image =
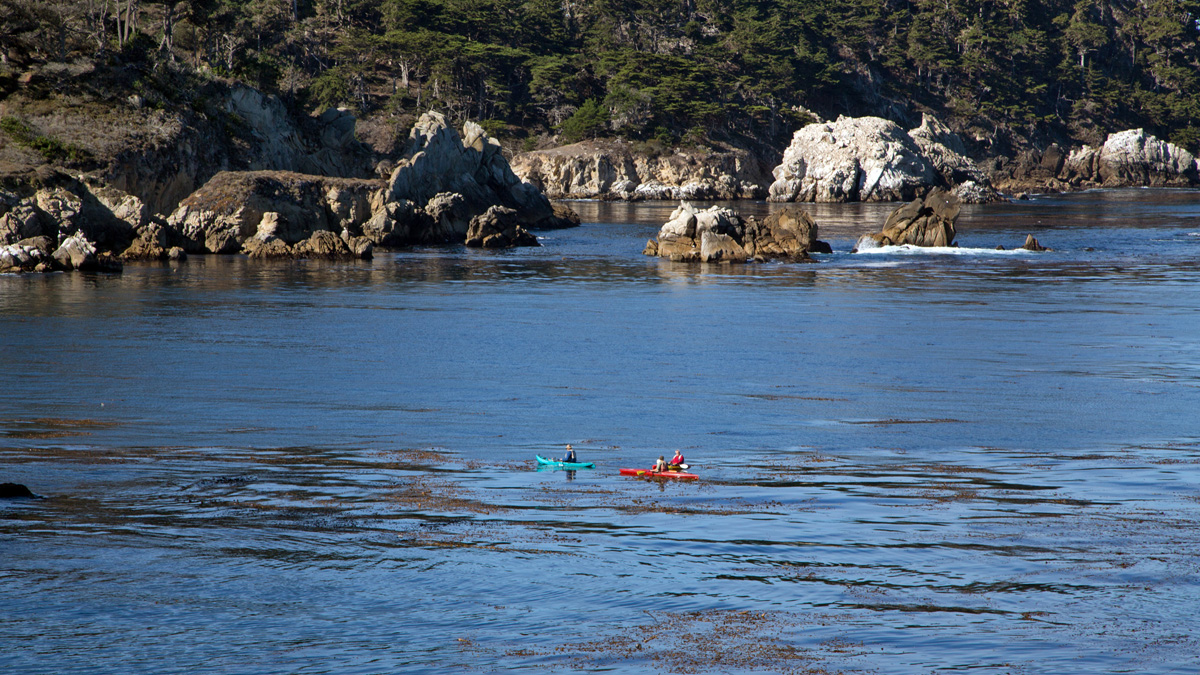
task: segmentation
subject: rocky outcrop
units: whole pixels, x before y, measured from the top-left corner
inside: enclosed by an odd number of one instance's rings
[[[30,239],[16,244],[0,245],[0,273],[29,272],[40,272],[49,271],[54,268],[54,262],[49,251],[45,247],[27,243]]]
[[[21,196],[11,192],[0,193],[0,271],[90,270],[119,271],[120,265],[109,253],[127,246],[147,217],[144,207],[137,198],[112,189],[100,188],[67,175],[52,173],[47,176],[47,185]]]
[[[666,258],[676,262],[740,262],[780,259],[809,262],[809,251],[828,251],[828,245],[817,240],[817,225],[806,212],[796,207],[788,207],[772,213],[761,221],[753,217],[743,219],[731,209],[717,206],[698,211],[691,203],[682,202],[661,229],[657,238],[649,240],[643,254]]]
[[[526,245],[537,240],[526,232],[526,228],[552,228],[578,226],[578,216],[568,208],[554,205],[534,186],[521,180],[513,173],[496,140],[489,137],[478,124],[466,122],[461,135],[438,113],[428,112],[414,125],[403,157],[392,172],[385,190],[380,193],[371,215],[354,234],[360,234],[376,245],[389,246],[470,242],[479,246]]]
[[[536,237],[523,228],[520,224],[515,210],[500,206],[492,206],[485,213],[474,217],[470,223],[465,242],[466,246],[480,248],[507,248],[519,246],[540,246]]]
[[[1053,143],[1042,150],[1032,149],[1024,151],[1011,161],[997,161],[992,177],[1002,188],[1015,192],[1027,190],[1048,190],[1056,191],[1095,188],[1144,187],[1192,187],[1200,184],[1200,164],[1195,156],[1179,146],[1160,140],[1141,129],[1132,129],[1109,135],[1101,148],[1085,145],[1068,151]]]
[[[1050,251],[1053,250],[1044,246],[1035,238],[1031,235],[1027,233],[1027,237],[1024,243],[1020,248],[1026,250],[1040,252]]]
[[[427,241],[464,241],[472,219],[496,205],[515,211],[511,217],[524,227],[535,228],[567,227],[576,224],[557,215],[549,200],[536,186],[522,180],[514,174],[503,154],[499,142],[489,137],[479,125],[472,122],[465,123],[461,136],[440,113],[428,112],[421,116],[412,129],[404,157],[391,174],[386,193],[386,203],[409,202],[422,208],[431,219],[433,230],[421,237]]]
[[[175,245],[191,252],[242,253],[255,257],[370,258],[374,247],[465,242],[475,219],[481,219],[472,239],[487,247],[537,242],[524,228],[578,226],[578,216],[565,207],[554,206],[533,186],[520,180],[512,173],[496,141],[488,137],[478,125],[468,122],[461,136],[438,113],[427,113],[414,125],[405,158],[398,163],[389,180],[337,178],[278,171],[222,172],[181,202],[162,227],[143,226],[135,243],[125,252],[128,259],[164,258]],[[339,139],[353,131],[348,123]]]
[[[773,172],[775,179],[769,190],[769,200],[826,202],[910,200],[925,187],[937,183],[937,175],[912,138],[894,122],[875,117],[851,118],[842,116],[836,122],[811,124],[797,131],[780,164]]]
[[[960,211],[960,202],[957,196],[938,187],[923,199],[917,199],[893,211],[887,219],[881,232],[862,236],[856,244],[855,251],[893,245],[906,245],[937,247],[953,246],[956,234],[955,223]]]
[[[990,188],[988,177],[965,155],[961,140],[946,127],[929,116],[925,116],[921,126],[909,132],[890,121],[875,117],[850,118],[843,116],[835,122],[810,124],[797,131],[780,164],[772,171],[775,178],[769,189],[769,200],[776,201],[845,202],[850,201],[895,201],[910,200],[937,186],[951,188],[961,185],[965,187],[963,197],[975,201],[993,201],[999,197]]]
[[[686,200],[762,199],[766,194],[765,187],[771,176],[759,160],[746,150],[679,150],[663,154],[653,154],[639,150],[632,144],[619,140],[583,142],[551,149],[520,153],[513,158],[512,167],[515,174],[536,186],[551,199]]]
[[[332,232],[336,238],[362,236],[364,226],[376,208],[381,207],[382,181],[374,179],[331,178],[287,172],[258,171],[254,172],[222,172],[185,199],[167,220],[166,240],[156,242],[160,249],[172,245],[171,236],[176,233],[183,248],[195,253],[236,253],[241,251],[248,240],[255,237],[264,240],[274,237],[289,247],[309,239],[318,232]],[[319,247],[311,250],[313,254],[326,249]]]

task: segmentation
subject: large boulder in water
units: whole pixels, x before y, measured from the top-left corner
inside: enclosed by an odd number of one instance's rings
[[[520,224],[515,210],[500,206],[492,206],[485,213],[474,217],[470,223],[465,242],[468,247],[487,248],[507,248],[521,246],[540,246],[536,237],[523,228]]]
[[[828,246],[817,240],[817,225],[807,213],[797,207],[787,207],[773,213],[761,221],[753,217],[744,219],[731,209],[715,206],[700,211],[690,203],[682,202],[661,229],[657,238],[648,242],[643,254],[666,258],[679,262],[746,262],[750,260],[783,259],[809,262],[808,252],[816,250],[828,251]]]
[[[939,188],[934,190],[923,199],[917,199],[893,211],[886,221],[881,232],[862,236],[856,245],[856,250],[892,245],[906,245],[938,247],[952,246],[956,235],[955,223],[960,211],[960,202],[955,195]]]
[[[989,177],[968,157],[961,139],[947,127],[930,115],[924,115],[920,127],[906,131],[893,122],[877,117],[852,118],[843,116],[836,121],[810,124],[795,132],[791,144],[773,173],[775,178],[769,189],[771,201],[847,202],[852,201],[908,201],[935,187],[945,187],[960,193],[961,200],[975,202],[998,201],[1002,197],[992,188]]]

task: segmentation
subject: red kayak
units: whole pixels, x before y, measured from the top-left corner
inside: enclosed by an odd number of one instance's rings
[[[652,478],[698,479],[699,475],[680,471],[669,471],[659,472],[652,470],[625,468],[619,470],[621,475],[625,475]]]

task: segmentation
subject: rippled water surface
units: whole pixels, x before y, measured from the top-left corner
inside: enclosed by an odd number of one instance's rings
[[[857,236],[880,226],[888,205],[808,205],[835,252],[814,264],[680,265],[639,254],[674,205],[576,202],[584,227],[542,234],[543,248],[500,252],[427,248],[384,254],[365,264],[253,263],[242,258],[198,257],[177,265],[129,265],[120,276],[0,276],[0,482],[23,483],[46,499],[0,501],[0,671],[31,673],[357,673],[499,671],[894,673],[1195,673],[1200,664],[1200,192],[1143,190],[1090,193],[968,208],[959,220],[958,250],[849,253]],[[683,449],[699,481],[656,482],[618,476],[618,467],[643,467]],[[569,441],[595,470],[537,471],[533,455],[559,455]],[[1029,232],[1054,251],[1015,253]],[[739,203],[741,211],[764,214],[775,206]]]

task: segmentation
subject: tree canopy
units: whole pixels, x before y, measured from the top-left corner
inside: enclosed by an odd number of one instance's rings
[[[981,143],[1015,144],[1064,139],[1095,142],[1111,131],[1138,126],[1197,151],[1200,133],[1200,0],[113,0],[0,0],[0,52],[7,54],[2,67],[15,72],[22,58],[65,61],[74,57],[129,58],[129,53],[215,76],[243,79],[301,106],[349,106],[364,115],[410,115],[432,107],[458,119],[487,120],[519,134],[560,133],[565,140],[606,134],[631,138],[746,140],[780,146],[812,110],[824,116],[875,114],[910,123],[928,110]]]

